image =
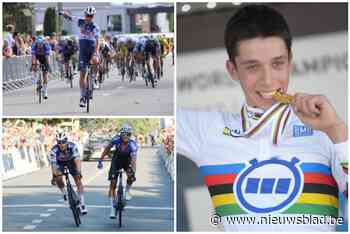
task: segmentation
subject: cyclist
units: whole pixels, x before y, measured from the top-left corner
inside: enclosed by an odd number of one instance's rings
[[[160,73],[162,77],[163,75],[163,68],[164,58],[168,55],[170,47],[168,41],[166,37],[166,35],[159,35],[158,38],[157,38],[160,44]]]
[[[134,48],[134,52],[136,67],[137,69],[136,76],[138,75],[137,73],[139,73],[143,76],[145,62],[144,53],[145,44],[146,40],[147,40],[145,36],[142,36],[137,39],[136,44]]]
[[[36,71],[37,67],[36,67],[38,60],[40,64],[43,64],[42,68],[43,76],[43,88],[42,92],[43,92],[44,99],[48,99],[48,94],[47,87],[48,81],[49,61],[49,56],[51,52],[51,49],[49,44],[45,42],[43,36],[38,36],[35,42],[32,46],[31,50],[32,58],[32,67],[33,71]]]
[[[128,53],[127,38],[124,36],[122,36],[118,38],[117,43],[117,51],[119,59],[118,58],[119,63],[118,65],[118,69],[122,76],[122,80],[124,81],[124,76],[126,67],[126,60]]]
[[[53,32],[49,40],[49,43],[51,47],[52,52],[53,51],[55,51],[55,46],[56,48],[58,41],[57,43],[56,34],[57,33]]]
[[[68,78],[68,72],[69,64],[73,57],[76,52],[77,54],[78,48],[76,44],[74,44],[74,42],[71,38],[67,38],[66,41],[60,49],[59,53],[63,55],[64,66],[66,78]],[[67,80],[68,82],[68,79]]]
[[[134,49],[136,45],[136,39],[133,37],[130,36],[126,38],[127,51],[128,49],[127,54],[126,60],[127,68],[128,68],[130,77],[130,81],[132,80],[132,76],[134,72]]]
[[[115,152],[113,156],[109,172],[108,180],[110,180],[109,194],[111,205],[111,209],[110,218],[115,218],[116,216],[114,206],[113,208],[115,197],[115,191],[117,184],[117,178],[116,172],[122,168],[126,171],[127,175],[127,181],[126,190],[125,194],[126,200],[130,200],[132,197],[130,193],[130,189],[133,183],[136,179],[135,175],[136,169],[136,158],[138,149],[137,145],[135,141],[130,139],[132,132],[132,130],[126,123],[120,130],[118,135],[113,138],[109,144],[104,150],[98,163],[98,168],[101,169],[103,168],[103,159],[107,156],[111,149],[111,148],[115,146]]]
[[[145,57],[147,68],[149,71],[150,73],[150,58],[152,58],[153,62],[153,67],[155,78],[156,76],[159,80],[159,64],[160,48],[160,44],[158,40],[152,35],[149,37],[148,37],[145,43],[145,47],[144,49],[145,53]]]
[[[102,78],[101,80],[102,75],[109,72],[109,63],[110,65],[112,61],[111,61],[114,55],[113,51],[113,47],[110,42],[110,36],[106,34],[105,38],[100,44],[101,63],[99,67],[100,78],[99,81],[102,82]]]
[[[81,211],[83,215],[87,214],[87,210],[85,204],[84,196],[83,194],[84,190],[83,185],[81,180],[82,176],[81,171],[81,166],[80,155],[77,146],[73,142],[69,142],[67,136],[63,131],[59,131],[56,135],[57,144],[53,146],[50,152],[50,160],[56,180],[56,184],[62,193],[65,201],[67,200],[67,194],[63,180],[62,176],[64,171],[64,167],[67,166],[70,174],[73,176],[78,192],[80,199],[80,205]]]
[[[85,18],[81,18],[73,16],[66,12],[60,12],[60,15],[62,15],[67,19],[71,21],[76,20],[80,29],[79,42],[79,59],[80,81],[80,91],[81,95],[80,100],[80,107],[86,107],[86,86],[85,75],[88,64],[92,64],[92,70],[94,82],[94,88],[97,88],[96,76],[98,68],[99,60],[98,54],[99,48],[99,29],[97,25],[93,22],[93,18],[96,13],[96,9],[92,6],[89,6],[84,10]]]

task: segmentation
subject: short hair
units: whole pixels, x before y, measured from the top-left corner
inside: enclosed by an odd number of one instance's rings
[[[265,5],[259,4],[251,4],[242,7],[230,18],[226,25],[224,38],[225,44],[226,49],[230,60],[234,63],[234,59],[238,54],[238,45],[240,41],[245,40],[252,39],[260,37],[264,38],[274,36],[280,37],[284,41],[290,55],[292,43],[292,36],[287,23],[285,19],[279,12],[272,8]]]

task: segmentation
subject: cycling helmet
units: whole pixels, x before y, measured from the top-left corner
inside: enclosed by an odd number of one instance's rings
[[[39,35],[36,39],[36,42],[41,44],[44,43],[44,37],[40,35],[40,37]]]
[[[120,136],[131,136],[132,130],[131,126],[130,128],[128,124],[124,124],[120,130],[119,132]]]
[[[58,144],[63,144],[67,143],[68,139],[65,133],[66,132],[60,131],[58,131],[56,135],[56,140]]]
[[[95,7],[91,6],[88,6],[84,11],[85,14],[91,16],[95,15],[96,14],[96,10]]]

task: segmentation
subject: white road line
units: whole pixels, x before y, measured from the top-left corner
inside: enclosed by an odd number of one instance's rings
[[[32,220],[32,223],[38,224],[42,222],[42,220],[40,219],[34,219],[36,220]]]
[[[64,202],[64,199],[59,199],[58,202]]]
[[[48,212],[52,212],[56,211],[56,209],[47,209]]]
[[[48,207],[63,208],[67,207],[63,204],[24,204],[22,205],[3,205],[4,208],[17,208],[36,207]],[[173,207],[169,207],[145,206],[130,206],[128,205],[124,208],[128,209],[137,210],[167,210],[171,211],[175,209]],[[108,205],[86,205],[87,208],[110,208],[110,206]],[[52,215],[50,214],[45,214],[48,215]],[[39,215],[42,216],[43,214]]]
[[[41,216],[39,217],[48,217],[52,215],[49,213],[43,213],[39,215]]]
[[[86,186],[90,183],[100,175],[106,172],[107,168],[108,167],[104,167],[104,169],[102,170],[98,170],[98,171],[94,176],[90,178],[86,181],[85,182],[83,181],[84,186]]]
[[[23,230],[32,230],[36,228],[36,225],[27,225],[23,227]]]

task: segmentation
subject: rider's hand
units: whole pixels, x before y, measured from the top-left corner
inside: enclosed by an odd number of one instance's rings
[[[103,163],[102,159],[99,159],[97,168],[100,169],[104,168],[103,167]]]

